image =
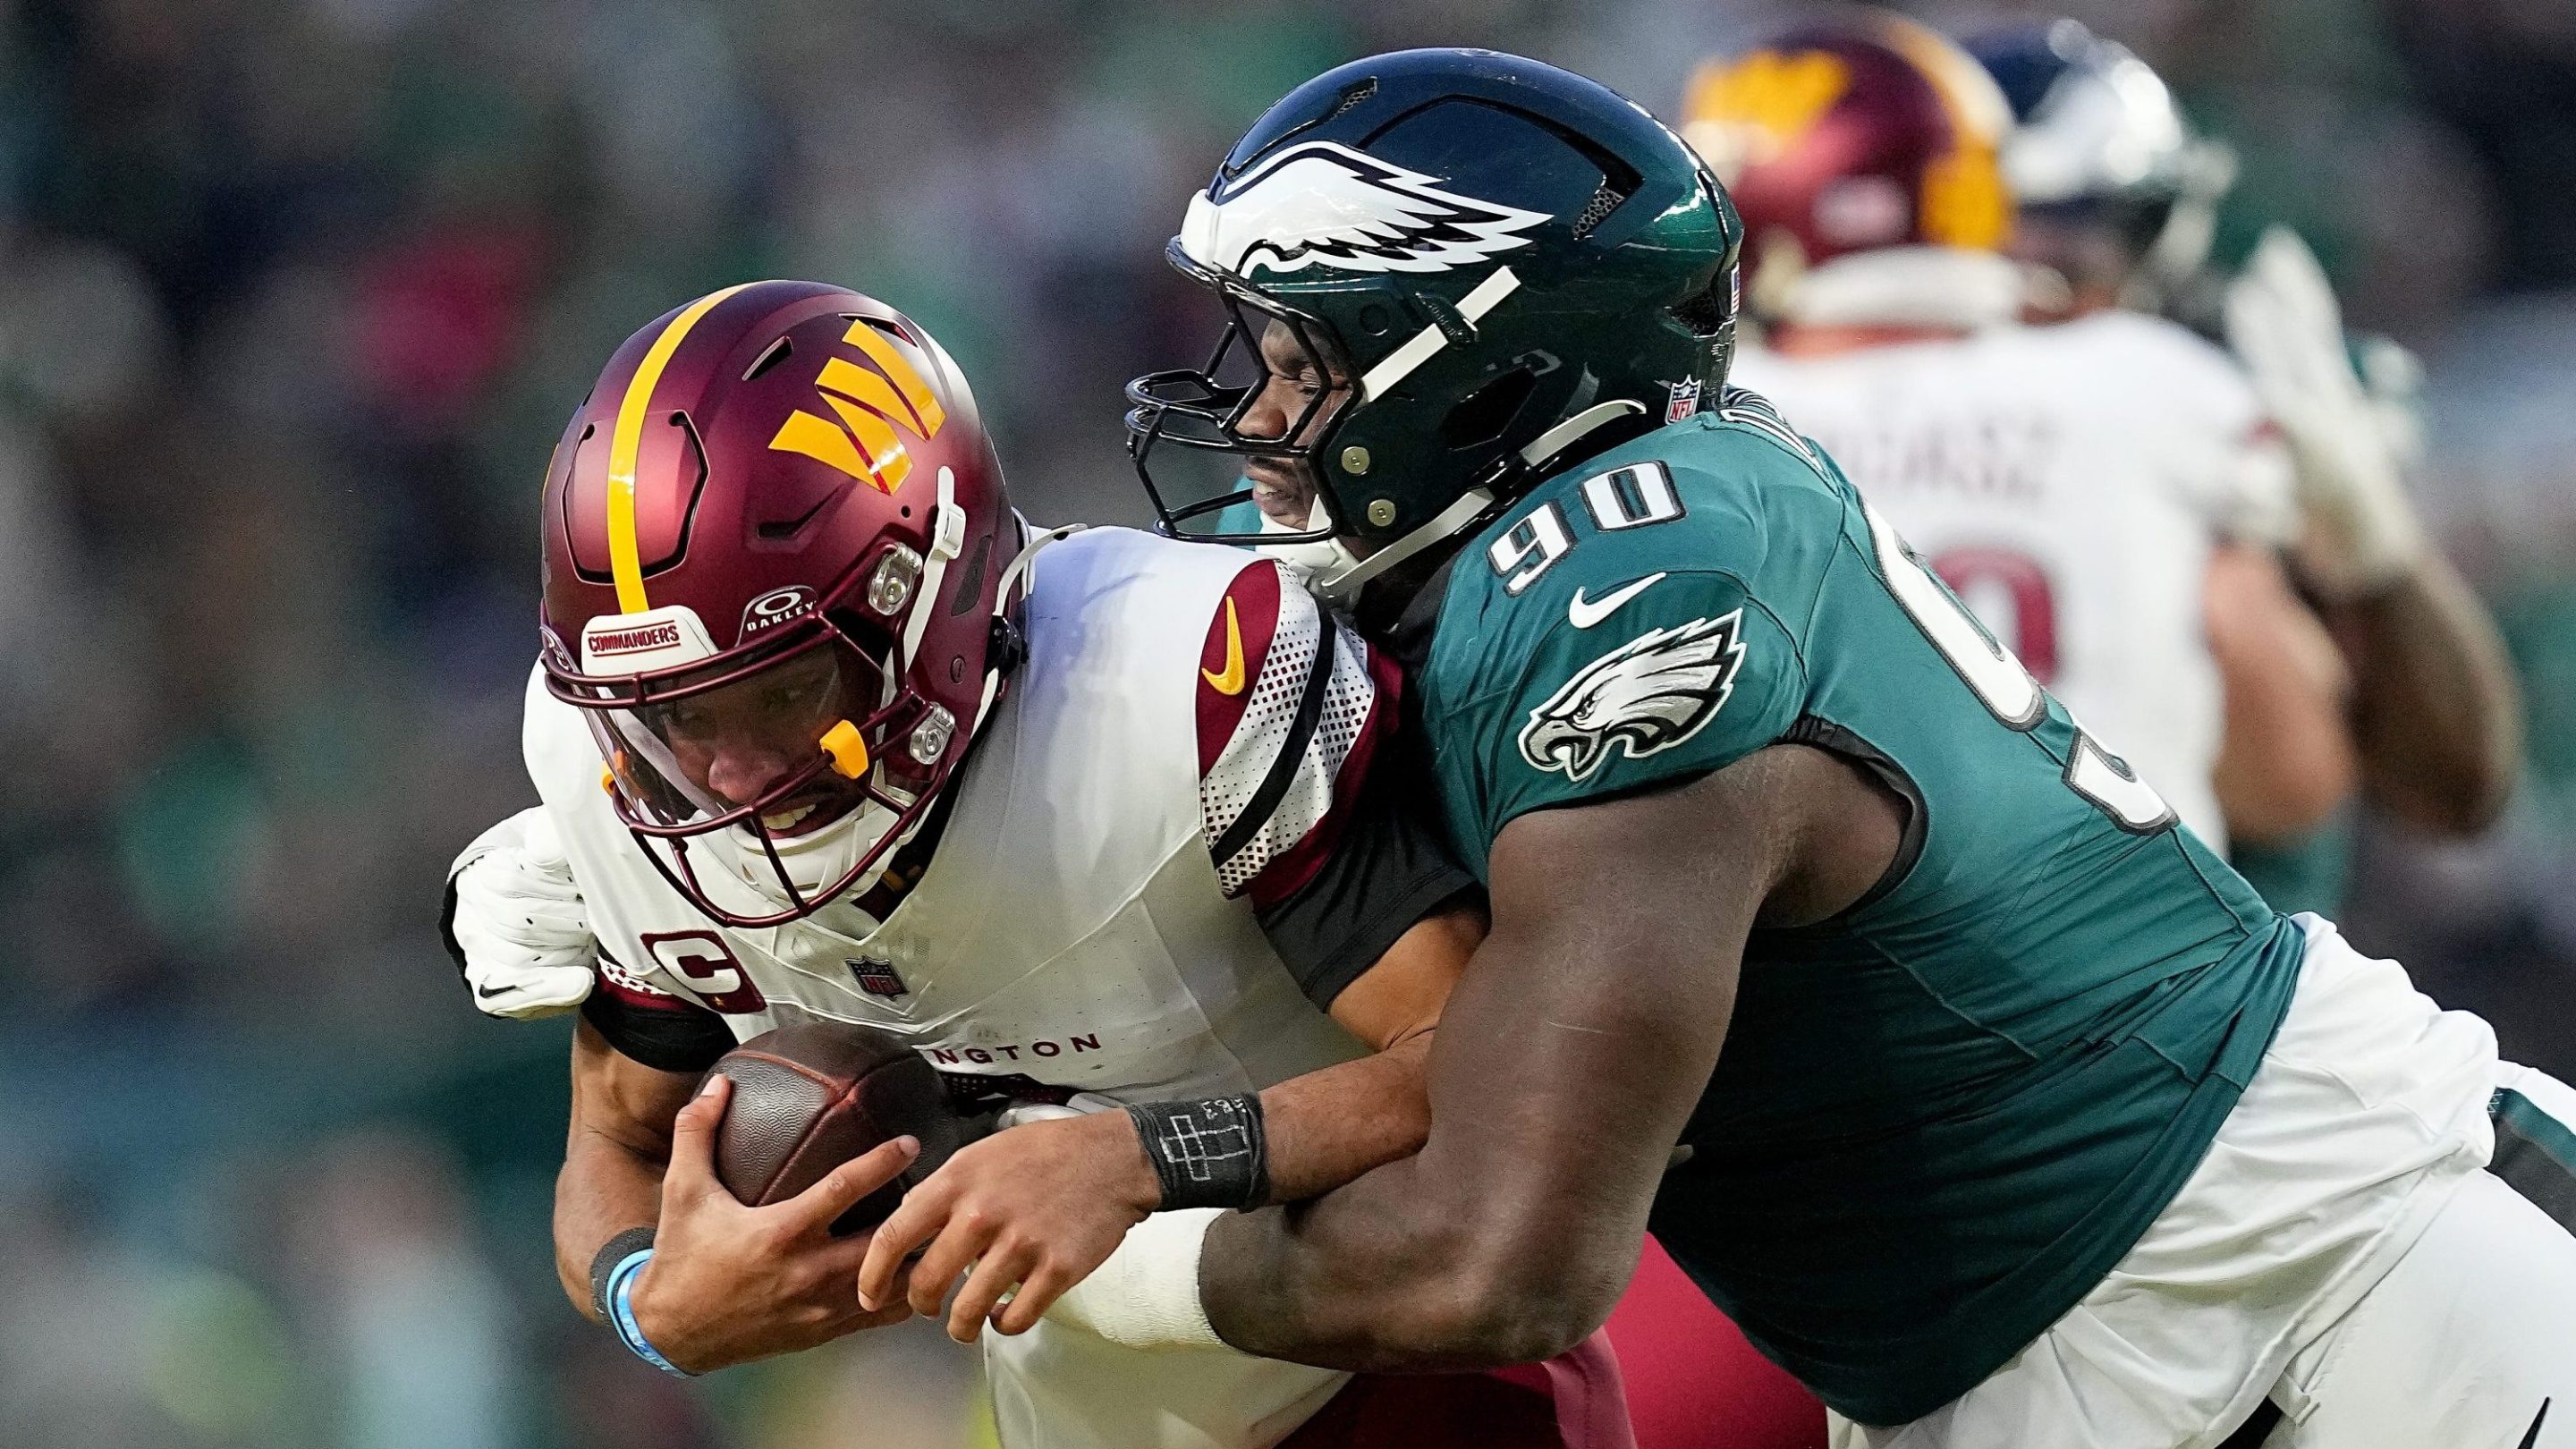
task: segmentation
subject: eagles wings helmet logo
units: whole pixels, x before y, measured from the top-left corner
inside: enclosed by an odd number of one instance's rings
[[[1678,746],[1700,731],[1728,700],[1743,654],[1740,608],[1716,619],[1697,619],[1676,626],[1652,630],[1586,665],[1535,710],[1518,736],[1523,759],[1540,771],[1560,771],[1576,782],[1589,778],[1607,761],[1614,748],[1635,760]]]
[[[1552,217],[1442,190],[1439,179],[1398,167],[1333,142],[1318,141],[1291,148],[1215,191],[1192,196],[1180,232],[1181,249],[1194,261],[1240,275],[1260,266],[1273,273],[1291,273],[1315,266],[1358,272],[1434,273],[1465,265],[1531,241],[1519,233]]]

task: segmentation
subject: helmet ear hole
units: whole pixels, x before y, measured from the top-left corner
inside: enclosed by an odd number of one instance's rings
[[[1696,337],[1713,338],[1723,333],[1732,317],[1734,274],[1730,271],[1720,275],[1705,289],[1671,309],[1674,317]]]
[[[1537,374],[1531,367],[1520,366],[1492,380],[1452,407],[1439,424],[1439,435],[1443,445],[1453,451],[1471,449],[1491,444],[1505,435],[1529,399],[1536,386]]]

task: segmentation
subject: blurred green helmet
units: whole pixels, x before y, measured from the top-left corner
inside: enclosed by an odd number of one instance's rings
[[[1741,225],[1721,188],[1687,145],[1638,106],[1597,83],[1539,62],[1477,49],[1422,49],[1363,59],[1318,76],[1273,106],[1228,155],[1166,249],[1171,264],[1223,301],[1228,324],[1206,366],[1147,374],[1128,385],[1130,450],[1167,534],[1223,542],[1293,546],[1340,539],[1371,555],[1371,573],[1467,526],[1560,467],[1715,402],[1732,354]]]

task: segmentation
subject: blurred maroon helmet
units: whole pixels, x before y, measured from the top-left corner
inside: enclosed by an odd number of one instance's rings
[[[860,884],[922,817],[963,757],[1017,653],[1006,588],[1023,537],[970,392],[951,359],[917,324],[868,296],[818,283],[769,281],[728,288],[676,309],[634,334],[617,350],[558,443],[545,486],[543,657],[552,693],[586,711],[609,767],[603,782],[653,864],[711,918],[737,926],[771,925],[807,915]]]
[[[1705,64],[1691,82],[1681,129],[1731,194],[1746,226],[1745,274],[1757,305],[1770,271],[1769,285],[1848,254],[1905,246],[1999,251],[2011,237],[2012,209],[1996,153],[2013,120],[2005,99],[1982,67],[1955,44],[1917,23],[1887,12],[1862,9],[1826,23],[1804,25],[1749,53]]]

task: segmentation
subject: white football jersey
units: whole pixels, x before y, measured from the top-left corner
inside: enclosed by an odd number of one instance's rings
[[[1008,1095],[1154,1100],[1244,1093],[1361,1054],[1362,1048],[1308,999],[1253,917],[1265,873],[1311,859],[1346,769],[1356,770],[1394,712],[1381,665],[1355,636],[1326,617],[1278,564],[1244,553],[1104,527],[1048,545],[1033,563],[1023,616],[1029,651],[950,788],[950,816],[918,881],[879,925],[845,904],[781,927],[743,931],[710,923],[662,879],[614,813],[586,721],[531,680],[523,741],[529,768],[558,827],[601,947],[603,988],[636,1005],[685,1002],[720,1013],[739,1039],[807,1018],[861,1023],[903,1034],[944,1074],[993,1078]],[[1008,1449],[1228,1449],[1271,1442],[1329,1396],[1345,1375],[1237,1354],[1149,1355],[1049,1322],[1022,1338],[983,1335]]]
[[[1800,359],[1748,348],[1737,360],[1731,380],[1770,399],[1795,428],[1817,441],[1991,630],[2097,738],[2121,754],[2213,848],[2225,849],[2226,832],[2209,776],[2223,735],[2223,698],[2206,635],[2203,590],[2210,551],[2219,540],[2285,543],[2296,525],[2289,460],[2247,382],[2229,357],[2179,326],[2138,314],[2111,312],[2053,327],[2004,326],[1960,336]]]

